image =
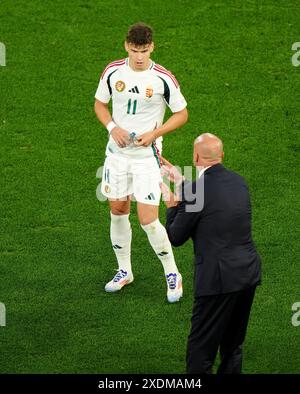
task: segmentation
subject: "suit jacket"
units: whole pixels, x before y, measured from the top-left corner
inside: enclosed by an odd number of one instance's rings
[[[245,181],[240,175],[228,170],[220,163],[207,169],[197,181],[183,185],[183,195],[178,207],[172,207],[167,210],[167,220],[166,227],[170,241],[173,246],[180,246],[191,237],[194,245],[195,263],[195,296],[213,295],[239,291],[260,283],[261,274],[260,263],[260,258],[256,251],[251,234],[251,208],[248,188]],[[203,207],[198,209],[194,212],[187,212],[187,209],[193,209],[197,200],[201,203],[201,197],[203,201]],[[204,186],[201,190],[201,181]]]

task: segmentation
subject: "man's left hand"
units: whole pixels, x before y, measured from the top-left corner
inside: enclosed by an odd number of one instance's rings
[[[155,132],[153,131],[149,131],[151,132],[147,132],[138,137],[136,142],[135,143],[136,146],[144,146],[146,147],[150,145],[156,138]]]

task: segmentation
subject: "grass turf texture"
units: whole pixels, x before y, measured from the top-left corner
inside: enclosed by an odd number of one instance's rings
[[[291,305],[299,299],[299,254],[296,224],[299,218],[296,208],[299,190],[296,185],[299,147],[299,86],[300,68],[291,66],[292,43],[299,40],[299,4],[294,1],[273,0],[263,1],[157,1],[148,2],[108,1],[1,1],[0,7],[0,39],[7,47],[7,67],[0,67],[1,196],[0,299],[7,307],[7,327],[0,327],[0,372],[21,373],[123,373],[181,373],[185,371],[185,345],[189,330],[192,304],[193,258],[191,242],[174,251],[184,279],[184,297],[178,305],[168,305],[162,269],[137,221],[135,204],[132,210],[134,283],[119,294],[106,294],[103,290],[104,284],[111,279],[116,264],[109,238],[109,211],[107,203],[98,203],[95,196],[97,168],[103,163],[107,132],[100,126],[93,112],[94,95],[100,73],[108,62],[124,57],[123,41],[128,25],[141,20],[154,26],[156,47],[153,59],[172,71],[178,78],[188,102],[190,119],[187,125],[165,138],[164,155],[171,161],[182,166],[191,164],[193,139],[202,131],[211,131],[220,136],[225,144],[225,166],[244,175],[250,186],[253,208],[253,229],[255,241],[263,260],[264,281],[256,296],[245,346],[244,373],[300,373],[299,329],[291,325]],[[164,223],[165,209],[161,205],[161,218]]]

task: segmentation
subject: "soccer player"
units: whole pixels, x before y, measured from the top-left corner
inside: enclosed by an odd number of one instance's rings
[[[142,229],[146,232],[149,242],[163,266],[167,284],[167,298],[170,303],[178,301],[182,295],[182,279],[175,262],[171,245],[164,227],[159,221],[158,212],[161,194],[160,154],[162,141],[162,136],[182,126],[188,119],[185,99],[181,93],[177,80],[170,72],[150,59],[154,46],[151,27],[139,22],[129,28],[124,46],[129,57],[108,64],[101,76],[98,88],[95,95],[95,111],[99,120],[106,128],[109,134],[101,188],[102,193],[108,198],[111,212],[110,238],[118,263],[118,269],[114,278],[104,286],[107,292],[115,292],[133,281],[131,262],[131,243],[132,233],[129,219],[131,198],[137,200],[137,212]],[[166,105],[170,108],[173,114],[163,124]],[[112,116],[107,106],[112,98]]]

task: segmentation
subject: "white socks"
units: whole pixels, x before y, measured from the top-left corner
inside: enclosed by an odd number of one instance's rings
[[[140,225],[147,234],[148,239],[153,249],[157,255],[161,262],[163,266],[165,274],[166,275],[170,273],[179,273],[175,262],[171,244],[170,243],[165,227],[160,223],[159,219],[157,219],[151,223],[147,225]]]
[[[132,272],[131,267],[131,244],[132,234],[131,227],[129,219],[129,214],[125,215],[115,215],[111,213],[111,220],[110,235],[112,244],[118,263],[119,269],[122,269],[130,273]]]
[[[129,218],[129,214],[125,215],[115,215],[111,213],[111,222],[110,235],[112,244],[118,263],[118,267],[130,273],[132,272],[131,263],[131,245],[132,233]],[[147,225],[140,225],[146,233],[149,241],[153,249],[160,260],[163,266],[165,274],[166,275],[170,273],[179,273],[175,262],[171,244],[170,243],[165,227],[160,223],[159,219],[158,219]]]

